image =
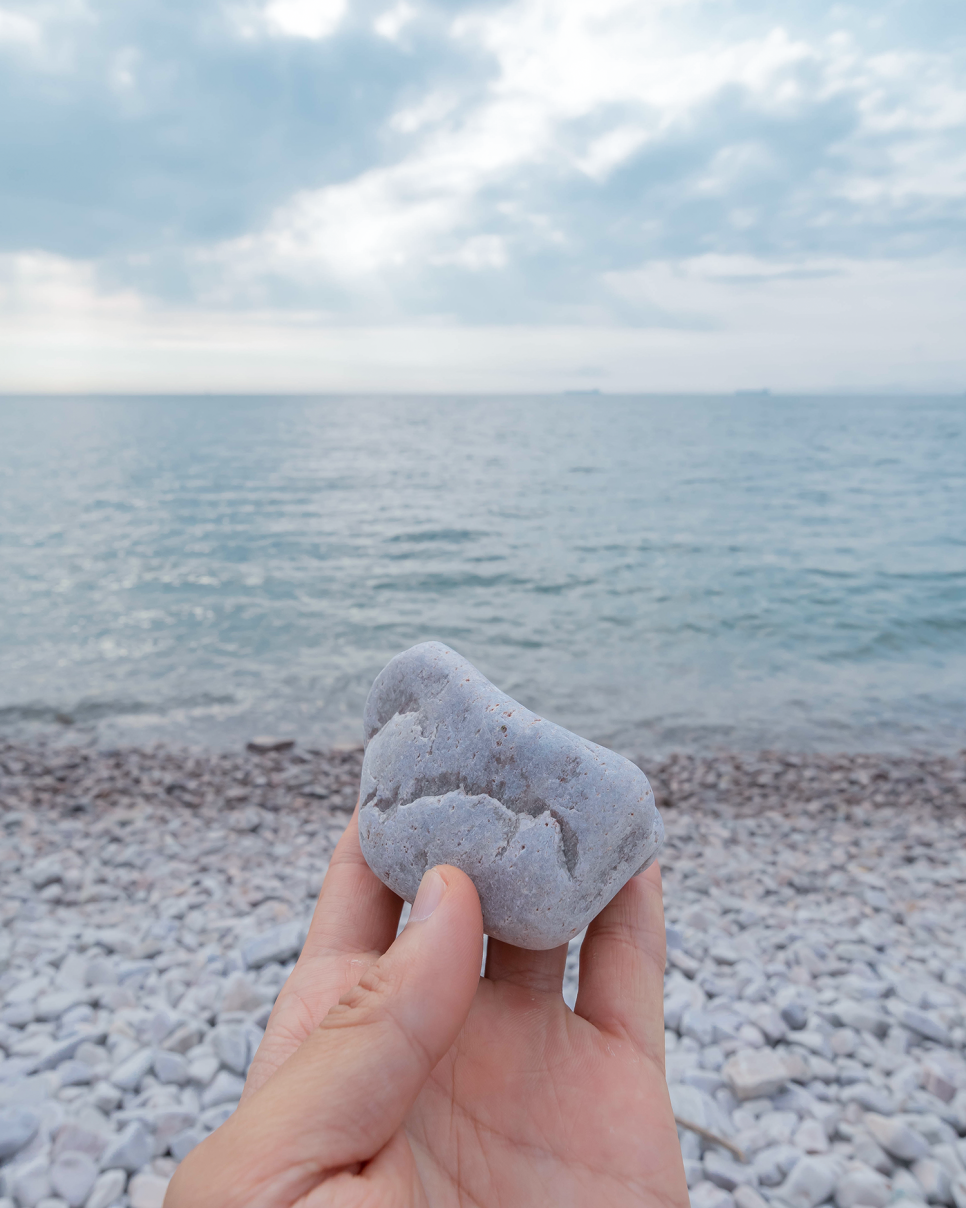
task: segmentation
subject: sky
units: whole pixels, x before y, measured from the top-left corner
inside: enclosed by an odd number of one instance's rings
[[[848,4],[793,0],[0,0],[0,391],[514,391],[589,390],[964,391],[966,371],[966,8],[949,0],[879,0]]]

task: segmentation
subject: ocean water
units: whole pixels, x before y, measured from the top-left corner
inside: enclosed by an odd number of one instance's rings
[[[162,740],[230,747],[257,733],[289,734],[310,745],[359,741],[362,704],[374,675],[394,653],[428,637],[445,640],[533,710],[620,751],[648,756],[682,748],[952,749],[966,745],[966,398],[608,397],[360,398],[0,399],[0,731],[24,733],[39,729],[108,743]]]

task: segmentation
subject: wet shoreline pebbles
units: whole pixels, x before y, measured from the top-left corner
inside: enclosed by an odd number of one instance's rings
[[[662,859],[669,933],[665,1002],[668,1075],[694,1208],[759,1208],[764,1201],[799,1208],[937,1204],[966,1207],[966,759],[956,757],[770,754],[682,756],[645,766],[663,812],[668,839]],[[355,805],[362,752],[277,749],[232,754],[152,748],[112,751],[0,740],[0,1208],[159,1208],[176,1162],[233,1110],[272,1003],[299,950],[329,856]],[[573,1001],[578,941],[573,941],[564,996]]]

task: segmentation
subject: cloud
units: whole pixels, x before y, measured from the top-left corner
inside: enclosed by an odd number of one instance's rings
[[[310,327],[411,330],[504,327],[662,332],[701,342],[728,328],[728,308],[768,326],[767,304],[825,331],[816,299],[865,287],[918,294],[944,260],[956,265],[966,231],[966,37],[941,0],[887,0],[874,8],[797,0],[314,0],[145,0],[131,7],[98,0],[7,2],[0,12],[0,107],[24,117],[0,128],[0,250],[10,263],[75,265],[102,323],[136,300],[144,316],[245,314],[284,332]],[[579,364],[605,366],[602,350],[589,340]],[[890,314],[910,314],[900,298]]]

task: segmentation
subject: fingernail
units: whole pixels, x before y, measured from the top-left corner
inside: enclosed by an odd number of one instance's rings
[[[446,885],[443,879],[434,869],[430,869],[424,874],[410,913],[409,922],[417,922],[424,921],[430,917],[440,902],[445,891]]]

